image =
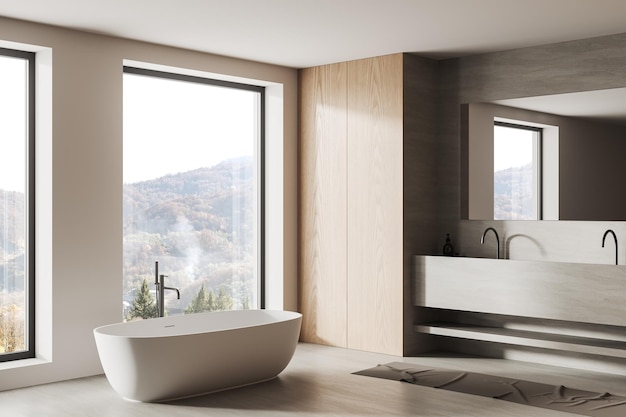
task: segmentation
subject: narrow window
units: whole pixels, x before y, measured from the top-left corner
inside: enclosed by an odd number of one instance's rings
[[[34,221],[34,169],[34,141],[35,53],[0,48],[0,267],[0,362],[34,357],[35,336],[34,267],[35,228]]]
[[[541,192],[540,188],[541,180],[541,129],[531,126],[514,124],[495,121],[494,126],[494,220],[541,220]]]
[[[148,70],[126,67],[124,73],[123,187],[124,191],[123,222],[123,277],[124,281],[123,312],[125,321],[157,316],[157,295],[155,291],[155,262],[167,285],[180,291],[168,290],[163,304],[166,315],[188,314],[206,311],[263,308],[263,212],[263,115],[264,89],[260,87]]]

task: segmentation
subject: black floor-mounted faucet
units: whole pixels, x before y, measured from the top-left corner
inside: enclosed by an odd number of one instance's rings
[[[158,262],[157,260],[155,263],[155,284],[157,292],[157,305],[158,317],[165,317],[165,310],[164,306],[165,298],[164,299],[165,290],[169,290],[176,291],[177,295],[177,299],[180,299],[180,292],[177,288],[169,287],[165,286],[164,278],[168,276],[164,275],[159,275]]]

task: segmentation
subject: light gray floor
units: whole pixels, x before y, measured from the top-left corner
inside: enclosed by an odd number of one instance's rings
[[[131,416],[135,417],[172,416],[414,416],[505,417],[512,416],[529,417],[564,417],[572,414],[526,406],[497,400],[357,375],[351,373],[383,363],[397,361],[497,375],[599,392],[608,391],[617,395],[626,395],[626,376],[608,375],[499,359],[437,357],[404,358],[309,344],[300,344],[291,363],[279,377],[271,381],[243,388],[213,394],[168,404],[149,404],[129,402],[119,397],[110,387],[104,375],[10,391],[0,392],[0,416],[14,417],[29,416],[46,417]]]

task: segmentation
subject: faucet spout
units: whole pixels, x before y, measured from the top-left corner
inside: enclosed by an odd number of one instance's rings
[[[172,287],[164,287],[164,290],[169,290],[176,291],[177,295],[177,299],[180,299],[180,293],[179,289]]]
[[[613,235],[614,240],[615,244],[615,265],[618,265],[618,241],[616,235],[614,231],[610,229],[609,229],[605,231],[605,232],[602,239],[602,245],[603,249],[605,246],[605,240],[606,238],[609,233]]]
[[[492,227],[488,227],[483,233],[481,239],[481,244],[484,244],[486,234],[490,231],[492,231],[495,236],[497,245],[497,258],[495,259],[500,259],[500,243],[499,236],[496,230]]]

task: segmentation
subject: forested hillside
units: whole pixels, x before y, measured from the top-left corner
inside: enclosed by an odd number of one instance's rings
[[[23,291],[24,287],[24,258],[25,244],[24,211],[24,194],[19,192],[0,190],[0,231],[0,291],[5,290],[9,292],[18,291]]]
[[[125,300],[131,300],[145,278],[151,285],[154,281],[154,262],[159,261],[160,273],[167,275],[166,285],[178,287],[181,291],[181,300],[177,301],[170,296],[167,303],[169,310],[177,312],[186,308],[203,284],[208,291],[212,290],[216,293],[223,287],[232,294],[235,303],[240,305],[253,296],[249,287],[254,287],[254,255],[255,216],[253,204],[254,194],[254,165],[251,157],[228,160],[209,168],[204,168],[137,183],[124,185],[124,280]]]
[[[531,163],[523,166],[510,168],[503,170],[494,173],[494,219],[504,219],[523,220],[532,219],[533,211],[533,191],[532,187],[533,167]],[[513,215],[517,213],[522,213],[521,216]]]
[[[19,192],[0,190],[0,242],[0,353],[19,351],[24,350],[24,271],[25,253],[24,194]]]

